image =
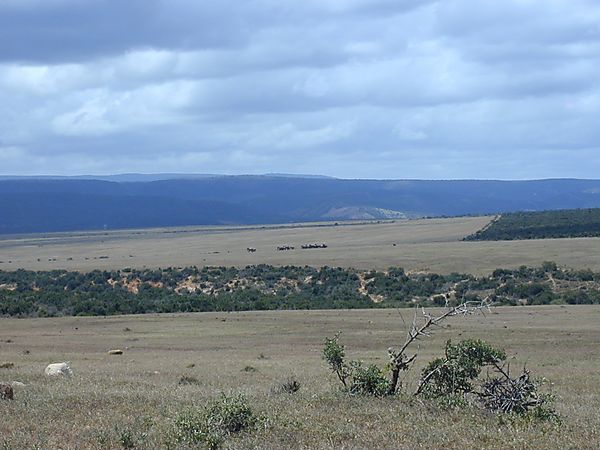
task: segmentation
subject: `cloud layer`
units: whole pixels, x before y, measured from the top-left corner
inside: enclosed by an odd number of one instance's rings
[[[600,4],[592,0],[480,0],[475,4],[470,0],[307,0],[300,2],[273,0],[231,1],[149,0],[0,0],[0,174],[60,174],[145,172],[252,173],[279,172],[324,174],[343,177],[376,178],[490,178],[597,177],[600,172]]]

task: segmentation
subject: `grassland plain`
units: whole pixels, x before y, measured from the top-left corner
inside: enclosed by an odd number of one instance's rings
[[[261,428],[226,441],[227,448],[291,449],[365,449],[372,448],[405,449],[598,449],[600,442],[600,306],[544,306],[540,307],[497,307],[490,314],[449,319],[430,339],[421,342],[417,366],[403,379],[406,391],[413,391],[420,370],[430,358],[441,355],[445,340],[478,337],[505,348],[514,358],[512,370],[519,370],[525,363],[534,375],[547,377],[554,384],[545,386],[557,395],[556,407],[563,418],[563,425],[504,420],[473,410],[442,410],[406,396],[383,399],[348,397],[341,393],[321,357],[323,338],[341,330],[350,357],[385,364],[387,347],[403,340],[412,312],[392,310],[295,311],[191,314],[39,319],[0,319],[0,362],[14,362],[14,368],[0,369],[0,380],[25,382],[27,386],[16,391],[16,400],[0,402],[0,448],[116,448],[131,444],[139,448],[164,448],[174,441],[169,437],[173,418],[187,408],[204,405],[221,392],[243,392],[258,413],[269,418]],[[76,375],[70,380],[45,379],[43,370],[47,363],[70,360]],[[271,388],[291,374],[301,382],[301,390],[295,394],[273,394]],[[198,379],[198,384],[178,385],[178,380],[184,375]],[[123,356],[109,356],[108,349],[123,348]]]
[[[582,269],[600,270],[600,238],[555,239],[495,242],[462,242],[464,237],[477,231],[489,223],[492,217],[463,217],[444,219],[431,219],[374,223],[355,223],[335,225],[330,223],[256,227],[197,227],[82,233],[64,233],[40,235],[4,236],[0,239],[0,270],[14,270],[21,268],[36,270],[64,269],[86,271],[97,269],[144,268],[198,266],[231,266],[242,267],[253,264],[331,266],[384,270],[391,266],[403,267],[407,270],[423,270],[439,273],[461,272],[480,275],[490,273],[498,267],[515,268],[521,265],[538,266],[544,261],[554,261],[563,266]],[[305,250],[299,248],[302,243],[326,243],[329,248]],[[296,246],[294,251],[277,251],[276,246],[285,244]],[[257,252],[249,253],[247,247],[257,248]]]

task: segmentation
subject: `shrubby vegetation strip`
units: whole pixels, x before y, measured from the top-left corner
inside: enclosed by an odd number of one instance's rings
[[[490,224],[473,234],[466,237],[466,241],[505,240],[540,239],[549,238],[598,237],[600,237],[600,208],[593,208],[589,209],[579,209],[533,212],[519,212],[502,214],[493,220]]]
[[[100,315],[187,312],[301,309],[380,308],[414,306],[441,306],[489,298],[497,304],[515,305],[548,304],[600,304],[600,272],[559,268],[555,263],[548,262],[537,268],[497,269],[489,277],[455,273],[447,275],[419,272],[408,272],[395,266],[385,271],[364,271],[340,268],[256,265],[240,269],[232,267],[197,267],[154,269],[128,269],[108,271],[76,272],[62,270],[46,271],[0,271],[0,316],[33,317],[76,315]]]

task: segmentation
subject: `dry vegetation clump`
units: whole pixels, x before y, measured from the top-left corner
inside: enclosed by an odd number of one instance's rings
[[[174,420],[175,432],[175,441],[179,444],[204,445],[210,449],[216,449],[221,447],[228,436],[253,428],[257,425],[258,420],[247,399],[242,394],[228,395],[222,393],[220,397],[201,410],[193,409],[179,414]]]
[[[14,398],[14,392],[13,388],[11,384],[4,383],[0,383],[0,400],[13,400]]]
[[[301,384],[296,377],[292,376],[288,376],[283,380],[275,384],[270,390],[270,394],[294,394],[298,392],[301,388]]]
[[[481,390],[477,394],[485,408],[489,410],[506,414],[515,414],[521,416],[527,416],[534,419],[546,420],[560,422],[560,418],[553,406],[554,396],[550,394],[539,394],[539,388],[545,380],[532,380],[529,372],[525,367],[518,377],[512,377],[509,370],[494,362],[496,376],[490,378],[481,386]]]
[[[201,383],[196,377],[186,375],[182,375],[178,381],[178,385],[197,385]]]

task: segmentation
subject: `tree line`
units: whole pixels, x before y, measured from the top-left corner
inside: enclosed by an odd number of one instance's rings
[[[502,214],[489,225],[471,235],[467,236],[465,240],[473,241],[480,240],[511,240],[557,238],[586,237],[600,237],[600,207],[592,209],[580,209],[534,212],[522,212]]]

